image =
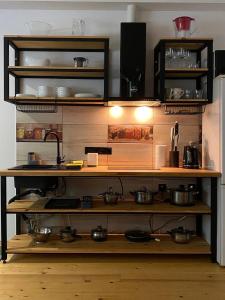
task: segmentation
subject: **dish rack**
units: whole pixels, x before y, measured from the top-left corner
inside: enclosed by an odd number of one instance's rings
[[[164,114],[169,115],[190,115],[203,114],[205,111],[205,104],[204,106],[200,106],[184,105],[173,106],[169,105],[164,105]]]
[[[35,105],[20,104],[16,104],[16,107],[17,111],[28,113],[56,113],[57,111],[57,106],[55,105],[40,105],[33,104]]]

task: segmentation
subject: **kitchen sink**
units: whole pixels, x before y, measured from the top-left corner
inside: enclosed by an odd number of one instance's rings
[[[9,170],[61,170],[66,169],[66,167],[59,165],[18,165],[20,166],[16,166],[12,168],[9,168]]]

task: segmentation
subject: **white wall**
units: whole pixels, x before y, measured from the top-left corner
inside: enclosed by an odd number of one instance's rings
[[[3,41],[2,36],[8,34],[23,34],[27,33],[23,24],[30,20],[41,20],[51,23],[55,29],[55,34],[70,34],[71,30],[72,18],[81,18],[85,19],[87,26],[87,34],[91,35],[109,35],[111,40],[110,46],[113,51],[110,58],[112,62],[111,69],[111,74],[113,89],[113,94],[117,94],[119,71],[119,33],[120,27],[119,23],[126,20],[126,12],[121,10],[106,11],[70,10],[61,11],[55,10],[16,10],[0,10],[0,59],[1,57],[0,82],[1,87],[0,94],[0,100],[3,100]],[[147,22],[148,26],[148,33],[147,38],[149,58],[147,60],[147,67],[152,66],[152,50],[160,38],[169,36],[173,36],[172,19],[177,16],[184,15],[189,15],[196,18],[198,22],[198,27],[197,36],[213,37],[215,49],[225,49],[225,41],[225,14],[223,11],[199,12],[151,12],[145,11],[139,12],[137,20]],[[0,101],[0,168],[6,168],[15,164],[15,108],[11,105]],[[148,93],[150,94],[152,89],[152,82],[153,74],[148,71],[146,80]],[[11,220],[9,230],[11,236],[14,229],[13,221]],[[9,194],[13,194],[13,188],[11,183],[9,186]]]

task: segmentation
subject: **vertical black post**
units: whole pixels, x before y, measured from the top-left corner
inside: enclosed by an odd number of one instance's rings
[[[106,39],[104,45],[104,99],[106,102],[109,95],[109,41],[110,40]]]
[[[15,66],[19,66],[20,64],[20,54],[19,50],[15,48]],[[15,78],[15,95],[20,92],[20,78],[16,77]]]
[[[160,60],[159,67],[160,71],[159,78],[159,97],[160,101],[164,101],[165,95],[165,43],[164,41],[160,41]]]
[[[213,262],[216,262],[217,254],[217,178],[215,177],[216,178],[211,178],[211,258]]]
[[[207,78],[207,98],[209,102],[212,102],[213,94],[213,41],[208,41],[207,44],[207,59],[208,63],[207,65],[208,69]]]
[[[196,63],[199,63],[199,68],[201,68],[201,50],[198,50],[196,53]],[[196,79],[196,89],[200,90],[202,86],[201,83],[201,77],[200,77]]]
[[[198,236],[202,236],[202,216],[203,215],[199,214],[197,215],[196,216],[196,233]],[[197,190],[199,191],[198,200],[202,200],[202,178],[197,178]]]
[[[2,242],[1,251],[1,260],[4,262],[6,262],[7,256],[7,251],[6,253],[7,247],[7,221],[6,206],[6,202],[7,198],[6,193],[7,195],[6,182],[6,178],[7,177],[3,176],[1,178],[1,244]]]
[[[158,71],[159,73],[159,59],[158,55],[159,57],[158,44],[154,49],[154,97],[157,98],[158,98],[159,94],[158,87],[158,77],[156,75]]]
[[[9,73],[8,69],[9,61],[9,41],[8,37],[4,37],[4,100],[9,100]]]
[[[22,219],[20,214],[16,214],[16,233],[17,235],[21,234],[21,219]],[[16,190],[16,194],[19,195],[20,193],[20,188],[17,188]]]

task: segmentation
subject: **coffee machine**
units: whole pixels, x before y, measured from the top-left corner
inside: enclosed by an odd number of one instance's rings
[[[200,168],[199,167],[199,151],[197,145],[191,142],[189,142],[189,145],[185,146],[184,145],[183,162],[183,168],[196,169]]]

